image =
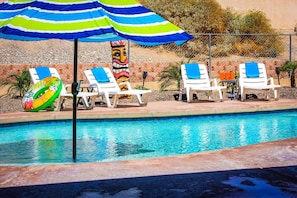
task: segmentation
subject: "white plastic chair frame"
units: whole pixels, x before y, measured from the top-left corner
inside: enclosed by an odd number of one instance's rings
[[[209,79],[209,76],[205,65],[203,64],[199,64],[200,74],[200,78],[198,79],[189,79],[186,71],[185,64],[181,65],[181,74],[182,72],[183,85],[186,91],[187,98],[187,102],[192,102],[193,94],[196,92],[202,92],[217,91],[219,96],[220,101],[223,102],[224,100],[225,95],[226,91],[226,87],[224,86],[219,86],[216,79]]]
[[[264,91],[266,96],[265,97],[266,100],[269,100],[269,91],[273,89],[274,97],[275,101],[279,100],[280,94],[280,85],[275,85],[272,77],[268,78],[267,77],[266,69],[264,64],[262,63],[258,63],[259,75],[259,77],[248,78],[246,74],[246,70],[245,65],[244,63],[239,65],[239,85],[241,97],[241,101],[245,101],[246,99],[246,93],[250,90],[262,90]]]
[[[129,82],[123,82],[119,84],[116,81],[110,69],[105,67],[103,68],[109,79],[109,82],[99,83],[95,78],[91,70],[85,70],[84,73],[90,85],[91,86],[98,92],[98,96],[104,96],[108,107],[112,108],[116,108],[118,104],[119,100],[120,97],[124,95],[133,95],[137,97],[138,102],[140,106],[146,106],[148,102],[150,93],[151,93],[151,90],[140,90],[132,89],[132,88]],[[124,91],[120,91],[120,85],[121,85],[124,84],[127,86],[128,90]],[[113,99],[113,101],[110,100],[111,96]]]

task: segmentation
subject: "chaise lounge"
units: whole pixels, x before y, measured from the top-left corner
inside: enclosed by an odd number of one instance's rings
[[[224,98],[226,91],[226,87],[222,86],[218,86],[216,79],[209,79],[209,76],[205,65],[204,64],[192,63],[187,63],[189,64],[185,64],[181,65],[181,71],[184,87],[186,91],[187,101],[187,102],[191,102],[193,97],[194,92],[210,92],[214,91],[218,92],[219,98],[221,102],[225,99]]]
[[[272,90],[274,94],[274,97],[276,101],[279,99],[280,95],[280,85],[275,85],[274,82],[273,78],[267,78],[266,69],[264,63],[248,62],[239,65],[239,85],[241,97],[241,101],[245,101],[246,99],[246,93],[250,90],[263,90],[265,93],[265,99],[269,101],[269,91]]]
[[[92,87],[98,92],[98,96],[104,96],[106,100],[107,106],[113,108],[117,107],[119,100],[120,96],[127,95],[136,96],[139,104],[141,106],[146,106],[148,102],[149,96],[151,92],[151,90],[140,90],[132,89],[130,83],[128,82],[124,82],[119,85],[116,81],[114,76],[109,68],[103,67],[96,67],[98,68],[93,68],[89,70],[85,70],[84,72],[87,79],[91,87]],[[128,90],[122,91],[120,90],[120,86],[121,84],[125,84],[128,88]],[[113,101],[110,100],[110,98],[113,98]]]

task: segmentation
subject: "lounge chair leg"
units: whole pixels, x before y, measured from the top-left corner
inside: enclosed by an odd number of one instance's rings
[[[219,97],[221,102],[225,101],[224,100],[225,95],[226,91],[226,89],[222,89],[224,90],[219,90]]]
[[[143,102],[140,97],[140,100],[138,100],[140,106],[146,106],[148,102],[150,93],[144,93],[143,96]],[[138,95],[137,96],[138,98]]]
[[[63,102],[64,104],[64,97],[61,97],[61,95],[58,99],[57,103],[57,107],[56,107],[55,111],[60,111],[62,108]]]
[[[246,100],[246,92],[244,88],[241,88],[241,100],[242,102]]]
[[[115,107],[114,106],[113,107],[114,103],[113,101],[113,106],[110,101],[109,94],[110,93],[106,92],[105,91],[104,96],[106,100],[107,107],[111,108]],[[114,98],[114,100],[115,100],[115,99]]]
[[[120,95],[116,94],[112,97],[114,97],[113,103],[111,107],[114,108],[116,108],[118,104],[118,102]]]
[[[182,90],[184,89],[180,89],[179,94],[179,96],[178,101],[182,101],[182,96],[184,91]]]
[[[191,99],[192,91],[189,89],[186,90],[187,94],[187,102],[190,103],[191,101]]]
[[[274,91],[274,96],[276,101],[278,101],[280,97],[280,89],[279,88],[275,88]]]
[[[213,93],[207,92],[205,93],[208,95],[208,99],[209,101],[212,100],[211,95]]]
[[[79,98],[82,100],[83,104],[83,106],[87,109],[89,109],[89,105],[87,99],[84,97]]]
[[[88,107],[85,108],[89,110],[94,108],[95,106],[95,101],[97,96],[95,95],[93,96],[89,96],[91,97],[87,100],[88,102]],[[90,102],[89,104],[89,100],[91,100]]]
[[[266,93],[264,92],[266,95],[264,99],[264,100],[269,101],[269,96],[270,90],[268,89],[267,91],[266,89]]]
[[[138,93],[136,96],[139,104],[141,105],[143,103],[141,97],[140,93],[139,95]]]

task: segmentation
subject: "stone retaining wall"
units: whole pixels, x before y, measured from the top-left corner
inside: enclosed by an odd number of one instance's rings
[[[146,81],[157,81],[160,75],[162,70],[169,65],[176,64],[175,62],[161,62],[163,63],[153,62],[136,63],[132,62],[134,63],[130,63],[130,81],[133,83],[142,81],[142,72],[147,70],[148,74]],[[0,81],[5,80],[9,75],[14,74],[20,74],[23,70],[27,70],[32,67],[43,66],[41,65],[17,64],[0,64]],[[241,61],[212,61],[212,69],[211,76],[214,78],[219,78],[219,71],[238,71],[238,67],[240,63],[244,63]],[[50,67],[55,67],[58,71],[64,83],[71,83],[73,79],[73,64],[46,64]],[[270,77],[277,78],[275,71],[275,67],[280,67],[284,62],[280,60],[274,60],[265,60],[261,61],[266,65],[267,74],[269,78]],[[83,71],[100,65],[100,66],[112,68],[111,63],[101,63],[97,64],[78,64],[78,74],[77,78],[86,81]],[[287,73],[283,72],[281,74],[281,78],[287,78]]]

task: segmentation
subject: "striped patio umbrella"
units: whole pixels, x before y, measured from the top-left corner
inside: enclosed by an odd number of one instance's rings
[[[53,0],[45,1],[39,0],[35,1],[29,0],[21,0],[15,1],[11,0],[4,3],[0,4],[0,32],[6,34],[6,38],[20,40],[52,39],[66,39],[70,40],[90,37],[91,40],[95,42],[98,37],[91,37],[92,36],[98,35],[109,36],[112,34],[116,37],[129,40],[146,45],[156,45],[174,42],[180,44],[192,38],[192,36],[187,33],[150,10],[139,4],[134,0],[123,0],[119,1],[113,0],[85,1],[87,0]],[[86,38],[81,40],[87,41]]]
[[[173,42],[181,44],[193,38],[192,36],[145,7],[133,0],[101,0],[97,1],[93,0],[35,0],[9,0],[0,4],[0,38],[15,40],[33,41],[36,40],[53,39],[74,40],[74,74],[72,88],[74,97],[73,102],[73,159],[76,160],[76,116],[77,74],[77,41],[90,42],[94,42],[118,40],[126,39],[142,45],[159,45]]]

